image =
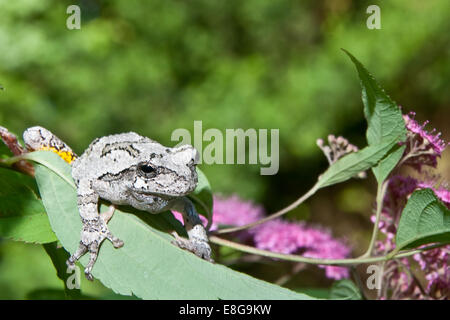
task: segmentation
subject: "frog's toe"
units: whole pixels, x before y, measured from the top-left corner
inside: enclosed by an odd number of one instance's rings
[[[116,237],[107,229],[105,233],[105,237],[112,243],[115,248],[121,248],[124,244],[124,242],[120,239]]]
[[[171,243],[182,249],[185,249],[193,253],[199,257],[210,262],[214,262],[211,256],[211,249],[207,241],[200,239],[186,239],[179,236],[175,233],[172,234],[176,237]]]
[[[90,271],[91,270],[86,270],[85,268],[85,272],[84,270],[86,278],[90,281],[93,281],[94,279]]]
[[[96,261],[97,260],[100,243],[96,241],[93,241],[89,246],[90,259],[84,271],[85,273],[86,278],[91,281],[93,280],[93,276],[92,276],[91,272]]]
[[[86,252],[88,248],[81,240],[78,248],[76,252],[69,257],[69,258],[66,262],[67,266],[72,269],[75,267],[75,263],[79,260],[81,256],[83,256]]]
[[[196,244],[195,244],[193,252],[198,256],[201,258],[210,262],[214,262],[214,261],[211,257],[211,249],[208,243],[203,241]]]
[[[113,236],[109,237],[108,235],[108,238],[112,243],[115,248],[119,248],[123,247],[124,243],[122,240]]]

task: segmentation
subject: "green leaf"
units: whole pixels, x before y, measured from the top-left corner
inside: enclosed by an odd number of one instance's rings
[[[124,295],[133,295],[146,299],[312,299],[311,297],[259,280],[217,264],[213,264],[197,257],[191,253],[180,249],[169,242],[173,239],[168,233],[170,227],[168,223],[169,215],[142,213],[138,216],[119,208],[109,223],[110,230],[125,243],[124,247],[115,250],[109,241],[105,241],[101,247],[98,259],[93,269],[93,275],[114,292]],[[36,165],[36,178],[52,227],[61,243],[68,252],[75,252],[79,242],[81,224],[76,203],[76,193],[74,188],[66,182],[70,176],[63,178],[45,166]],[[58,172],[69,171],[60,166],[70,167],[61,159],[54,158],[50,168],[56,168]],[[86,265],[89,256],[85,255],[80,261],[82,265]],[[108,209],[103,204],[101,210]],[[143,215],[147,224],[142,220]]]
[[[395,167],[402,157],[404,153],[406,147],[405,145],[401,146],[396,143],[394,146],[382,160],[377,165],[372,168],[372,170],[378,182],[382,182],[382,181],[386,180],[390,173]]]
[[[295,291],[305,293],[303,294],[307,294],[310,296],[314,297],[318,299],[329,299],[330,295],[330,289],[328,288],[306,288],[302,287],[302,288],[295,289]]]
[[[398,139],[404,139],[399,141],[404,141],[406,134],[405,124],[399,107],[390,98],[363,65],[351,54],[347,51],[342,49],[350,58],[356,67],[360,80],[362,88],[362,98],[364,106],[364,113],[368,124],[368,128],[366,134],[367,140],[369,145],[377,144]]]
[[[406,139],[406,130],[400,109],[396,105],[386,94],[360,62],[348,52],[344,50],[355,65],[361,82],[365,116],[368,123],[368,128],[366,134],[368,143],[367,147],[355,153],[352,153],[344,157],[329,167],[327,171],[321,176],[317,185],[318,189],[324,187],[345,181],[356,175],[360,172],[372,168],[373,172],[379,183],[385,180],[401,158],[405,147],[398,144]]]
[[[197,211],[208,219],[208,227],[212,222],[213,197],[210,184],[204,173],[197,167],[198,183],[196,189],[187,197],[191,198],[196,206]]]
[[[15,171],[4,168],[0,168],[0,236],[6,238],[14,240],[35,243],[46,243],[56,241],[56,237],[51,228],[42,202],[36,195],[37,191],[35,181],[30,177]]]
[[[75,188],[75,184],[71,176],[71,168],[60,156],[53,152],[49,151],[36,151],[34,152],[27,153],[22,156],[22,158],[36,162],[41,164],[47,167],[57,174],[63,179],[70,185]]]
[[[341,300],[361,300],[362,296],[359,289],[358,288],[351,280],[345,279],[334,282],[330,291],[330,299]]]
[[[393,147],[400,142],[404,142],[406,138],[406,130],[404,121],[400,109],[396,104],[385,92],[370,73],[366,69],[354,56],[344,49],[343,50],[350,58],[354,64],[357,70],[362,88],[362,98],[364,106],[364,114],[368,123],[368,127],[366,132],[366,136],[369,146],[388,143]],[[398,148],[394,148],[379,165],[374,167],[373,170],[379,184],[384,181],[402,156]]]
[[[390,143],[382,145],[377,145],[369,146],[357,152],[349,154],[340,159],[335,163],[331,165],[319,179],[317,187],[321,188],[345,181],[357,175],[359,172],[367,170],[379,162],[387,153],[391,148]]]
[[[399,223],[398,230],[396,236],[396,242],[397,250],[408,248],[414,248],[425,244],[437,242],[442,243],[450,243],[450,210],[443,204],[439,200],[431,189],[422,189],[414,192],[409,199],[402,213]]]

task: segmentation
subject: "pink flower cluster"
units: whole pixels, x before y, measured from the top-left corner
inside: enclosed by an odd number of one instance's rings
[[[433,299],[442,299],[443,297],[450,298],[450,245],[447,246],[427,251],[414,255],[414,259],[419,263],[420,269],[424,271],[427,282],[427,286],[425,290]]]
[[[285,254],[299,253],[306,257],[316,258],[341,259],[348,257],[351,251],[349,247],[341,241],[334,239],[328,230],[318,227],[307,226],[304,222],[290,222],[279,219],[275,219],[255,227],[247,231],[242,231],[238,233],[239,239],[253,242],[257,248]],[[240,226],[254,222],[264,217],[264,210],[262,206],[253,203],[249,201],[243,201],[236,195],[227,198],[215,195],[213,207],[213,221],[211,230],[217,230],[219,226]],[[349,276],[348,269],[343,267],[327,266],[319,266],[325,269],[326,277],[334,279],[341,279]],[[175,217],[182,222],[181,214],[175,212]],[[201,218],[205,226],[207,219]]]
[[[450,294],[450,245],[419,253],[414,256],[424,274],[425,280],[425,288],[413,275],[411,261],[407,258],[389,261],[385,264],[383,277],[385,285],[381,293],[380,299],[437,299],[448,298]],[[384,204],[379,223],[379,230],[387,237],[383,240],[377,241],[376,246],[376,253],[379,255],[384,255],[395,248],[395,237],[401,213],[407,201],[407,199],[416,189],[429,188],[433,189],[436,195],[445,203],[449,205],[448,192],[445,188],[441,187],[437,189],[432,187],[432,183],[419,181],[411,177],[393,176],[389,181],[388,189],[384,200]],[[375,216],[372,216],[372,221],[375,222]]]
[[[410,176],[406,177],[398,175],[394,175],[389,179],[389,183],[387,195],[384,200],[384,205],[391,214],[393,210],[398,211],[396,212],[403,210],[404,206],[409,195],[411,195],[415,190],[428,188],[433,190],[436,196],[445,204],[450,208],[450,191],[446,187],[442,185],[438,187],[434,187],[435,183],[434,179],[430,178],[426,181],[421,181]]]
[[[405,258],[387,261],[384,267],[383,281],[384,285],[379,295],[379,299],[448,299],[450,295],[450,270],[449,266],[450,256],[450,245],[416,254],[413,258],[419,266],[423,273],[424,281],[418,279],[413,267],[412,259]],[[412,177],[406,177],[395,175],[389,179],[389,185],[383,203],[383,207],[378,228],[386,236],[384,240],[376,242],[376,254],[383,255],[395,248],[395,237],[401,215],[409,197],[415,190],[427,188],[432,189],[437,197],[450,209],[450,192],[445,186],[435,187],[435,179],[429,178],[425,181],[421,181]],[[416,113],[412,112],[404,116],[407,133],[406,148],[400,163],[410,165],[420,173],[423,166],[436,167],[437,161],[448,144],[440,138],[441,134],[434,129],[429,133],[424,129],[428,121],[421,125],[414,119]],[[374,215],[371,221],[375,221]]]
[[[313,258],[342,259],[348,257],[351,251],[349,247],[341,241],[334,239],[328,230],[318,227],[307,226],[304,222],[289,222],[277,219],[265,223],[249,231],[254,235],[254,241],[257,248],[286,254],[299,253],[303,256]],[[337,279],[347,278],[349,275],[348,269],[344,267],[328,266],[318,266],[325,269],[326,277],[333,279]]]
[[[385,266],[385,270],[384,278],[388,285],[380,298],[403,299],[436,299],[450,296],[450,245],[417,254],[413,257],[418,263],[425,276],[425,288],[422,288],[416,277],[412,276],[411,269],[412,265],[408,258],[388,261]],[[390,178],[379,223],[379,229],[387,238],[376,243],[376,253],[383,255],[396,248],[394,240],[401,214],[409,196],[416,190],[426,188],[431,188],[439,199],[448,206],[450,205],[449,196],[450,191],[443,187],[433,188],[433,183],[420,181],[411,177],[405,177],[396,175]],[[372,221],[375,222],[375,216],[372,216]]]
[[[256,221],[264,217],[264,208],[250,201],[242,201],[237,195],[233,195],[227,198],[215,194],[213,205],[213,222],[211,230],[217,230],[219,225],[221,226],[242,226]]]
[[[213,200],[213,219],[210,230],[212,231],[216,230],[221,226],[242,226],[256,221],[264,217],[264,208],[249,201],[242,201],[236,194],[226,198],[219,195],[214,195]],[[182,214],[178,212],[173,212],[175,218],[183,223]],[[242,231],[239,235],[241,239],[245,239],[248,237],[248,233]],[[200,219],[205,227],[207,224],[207,219],[200,215]]]
[[[433,167],[434,169],[437,165],[437,158],[440,157],[443,151],[448,144],[440,138],[441,134],[440,132],[436,134],[436,130],[434,128],[430,133],[423,128],[430,122],[427,121],[421,125],[414,119],[415,115],[415,112],[411,112],[407,115],[403,115],[407,131],[407,137],[405,154],[404,159],[404,163],[415,168],[420,172],[424,165]]]

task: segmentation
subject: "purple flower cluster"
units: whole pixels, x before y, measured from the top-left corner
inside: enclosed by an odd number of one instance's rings
[[[237,195],[233,195],[227,198],[219,195],[214,195],[213,212],[213,222],[211,230],[217,230],[219,225],[221,226],[242,226],[256,221],[264,217],[264,208],[250,201],[242,201]]]
[[[426,121],[421,125],[414,119],[415,115],[415,112],[411,112],[407,115],[403,115],[407,131],[406,150],[405,149],[404,163],[415,168],[420,172],[423,166],[430,166],[434,168],[437,166],[437,158],[440,157],[443,151],[448,144],[440,138],[441,132],[437,133],[434,128],[430,133],[423,128],[430,122]]]
[[[341,241],[334,239],[328,230],[318,227],[307,226],[304,222],[289,222],[277,219],[265,223],[249,231],[254,235],[254,241],[257,248],[286,254],[299,253],[304,257],[315,258],[340,259],[348,257],[351,251],[349,247]],[[333,279],[340,279],[349,277],[348,269],[344,267],[328,266],[318,266],[325,269],[326,277]]]
[[[404,299],[434,299],[446,297],[448,298],[450,294],[450,270],[449,266],[450,254],[450,245],[442,247],[420,253],[414,256],[424,274],[425,280],[424,287],[412,274],[411,269],[412,265],[408,258],[388,261],[384,268],[384,280],[387,285],[379,298]],[[411,177],[404,177],[396,175],[390,178],[388,187],[378,227],[381,232],[386,236],[384,240],[377,241],[376,246],[376,253],[380,255],[384,255],[395,248],[395,237],[401,213],[407,201],[407,199],[416,189],[429,188],[433,189],[438,198],[448,206],[450,205],[448,197],[449,191],[443,187],[437,188],[432,187],[433,183],[429,182],[422,182]],[[375,222],[375,216],[372,216],[372,221]]]
[[[448,299],[450,295],[450,270],[449,266],[450,256],[450,245],[416,254],[413,258],[422,270],[424,279],[420,280],[413,272],[413,261],[407,258],[386,261],[384,268],[383,281],[384,285],[379,295],[379,299]],[[445,186],[435,187],[435,180],[430,178],[426,181],[421,181],[412,177],[406,177],[395,175],[389,179],[388,188],[383,202],[383,206],[378,227],[381,232],[385,235],[385,239],[376,243],[376,254],[384,255],[395,248],[394,240],[401,214],[409,197],[414,191],[419,189],[430,188],[442,202],[450,208],[450,192]],[[429,122],[419,125],[414,119],[414,112],[404,116],[407,133],[406,148],[401,163],[409,165],[421,173],[422,165],[436,167],[438,159],[447,145],[440,137],[440,133],[435,134],[435,130],[428,132],[423,129]],[[371,221],[375,221],[374,215]]]
[[[264,217],[264,210],[262,206],[254,204],[250,201],[242,201],[236,194],[226,198],[219,195],[214,195],[213,200],[213,219],[210,230],[212,231],[217,230],[219,226],[242,226],[256,221]],[[173,212],[176,219],[183,222],[181,213],[177,212]],[[207,224],[207,219],[200,215],[201,222],[206,226]]]
[[[279,219],[275,219],[248,230],[238,232],[239,239],[252,242],[257,248],[274,252],[287,254],[298,253],[306,257],[315,258],[340,259],[348,257],[351,251],[349,247],[342,241],[334,239],[329,231],[323,228],[308,226],[302,222],[290,222]],[[242,200],[236,195],[227,198],[215,195],[213,207],[213,221],[211,230],[217,230],[219,226],[242,226],[259,220],[264,217],[264,208],[249,201]],[[325,269],[326,277],[333,279],[341,279],[349,276],[348,269],[343,267],[327,266],[319,266]],[[176,218],[182,221],[181,213],[173,212]],[[205,226],[207,219],[201,218]]]
[[[425,274],[427,285],[425,289],[425,292],[435,299],[446,297],[448,299],[450,296],[450,245],[447,246],[427,251],[414,255],[414,261],[415,259]]]

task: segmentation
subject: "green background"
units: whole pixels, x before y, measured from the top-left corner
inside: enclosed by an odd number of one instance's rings
[[[233,193],[264,205],[269,213],[290,203],[307,190],[328,164],[314,142],[332,133],[345,136],[360,147],[365,145],[364,133],[365,127],[358,80],[355,69],[340,48],[345,48],[358,58],[374,75],[390,95],[406,111],[417,111],[420,122],[428,119],[449,141],[450,101],[448,82],[450,74],[450,13],[447,0],[355,1],[346,0],[310,1],[265,0],[191,1],[113,1],[0,0],[0,84],[6,89],[0,92],[0,124],[19,135],[29,126],[40,125],[50,129],[80,154],[95,137],[132,130],[171,146],[170,136],[174,129],[185,128],[193,132],[193,120],[202,120],[204,130],[209,128],[280,129],[280,170],[275,176],[260,176],[258,165],[201,165],[215,191],[228,195]],[[346,237],[357,255],[367,246],[375,186],[373,178],[362,181],[354,181],[322,191],[314,199],[287,215],[289,219],[302,219],[331,228],[337,237]],[[41,288],[60,288],[60,284],[42,247],[0,240],[0,298],[24,298],[29,291]],[[270,265],[239,265],[241,270],[273,282],[293,266],[288,264]],[[301,286],[327,287],[332,282],[324,278],[322,269],[310,268],[285,285],[294,288]],[[368,30],[366,7],[375,3],[381,7],[381,30]],[[81,30],[68,30],[66,9],[72,3],[81,7]],[[450,179],[449,153],[440,162],[439,174]],[[99,285],[86,284],[87,294],[108,294]]]

